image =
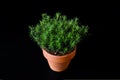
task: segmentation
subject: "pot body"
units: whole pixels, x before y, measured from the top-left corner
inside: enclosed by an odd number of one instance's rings
[[[57,72],[61,72],[65,70],[66,70],[69,65],[69,64],[74,57],[76,53],[76,47],[72,52],[62,56],[56,56],[51,54],[46,51],[47,50],[42,49],[44,57],[47,59],[49,65],[52,70]]]

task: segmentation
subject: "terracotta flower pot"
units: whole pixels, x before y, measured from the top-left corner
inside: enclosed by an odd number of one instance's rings
[[[71,61],[74,57],[76,52],[76,47],[71,53],[61,56],[56,56],[51,54],[46,51],[47,50],[42,49],[44,57],[46,58],[50,67],[53,71],[60,72],[65,71],[63,70],[67,69],[68,66]]]

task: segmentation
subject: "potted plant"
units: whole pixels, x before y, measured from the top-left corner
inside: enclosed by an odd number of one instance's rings
[[[76,46],[87,33],[88,31],[88,26],[80,25],[79,27],[78,18],[71,19],[67,19],[67,16],[62,14],[58,12],[52,17],[48,15],[45,13],[42,14],[42,18],[39,22],[39,23],[34,26],[29,26],[30,34],[31,38],[39,45],[42,50],[44,56],[47,60],[50,67],[53,71],[60,72],[66,70],[70,62],[74,57],[76,53]]]

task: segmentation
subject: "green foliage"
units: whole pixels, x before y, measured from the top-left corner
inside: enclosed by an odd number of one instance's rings
[[[82,38],[83,37],[87,34],[88,30],[88,26],[82,26],[84,25],[79,26],[78,19],[79,18],[76,18],[68,20],[66,16],[64,15],[59,14],[61,13],[56,13],[54,17],[52,17],[48,15],[45,13],[43,14],[42,15],[42,20],[40,20],[38,24],[34,26],[29,26],[30,32],[31,39],[32,37],[36,43],[37,41],[37,43],[40,47],[45,49],[51,52],[60,54],[61,55],[67,54],[69,51],[73,50],[78,43],[79,43]]]

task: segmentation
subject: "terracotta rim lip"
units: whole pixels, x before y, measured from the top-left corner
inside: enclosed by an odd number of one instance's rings
[[[72,55],[75,54],[76,48],[76,46],[73,51],[67,54],[61,56],[53,55],[46,51],[46,50],[42,48],[43,52],[44,50],[46,55],[47,52],[47,56],[48,55],[55,58],[64,58]]]

